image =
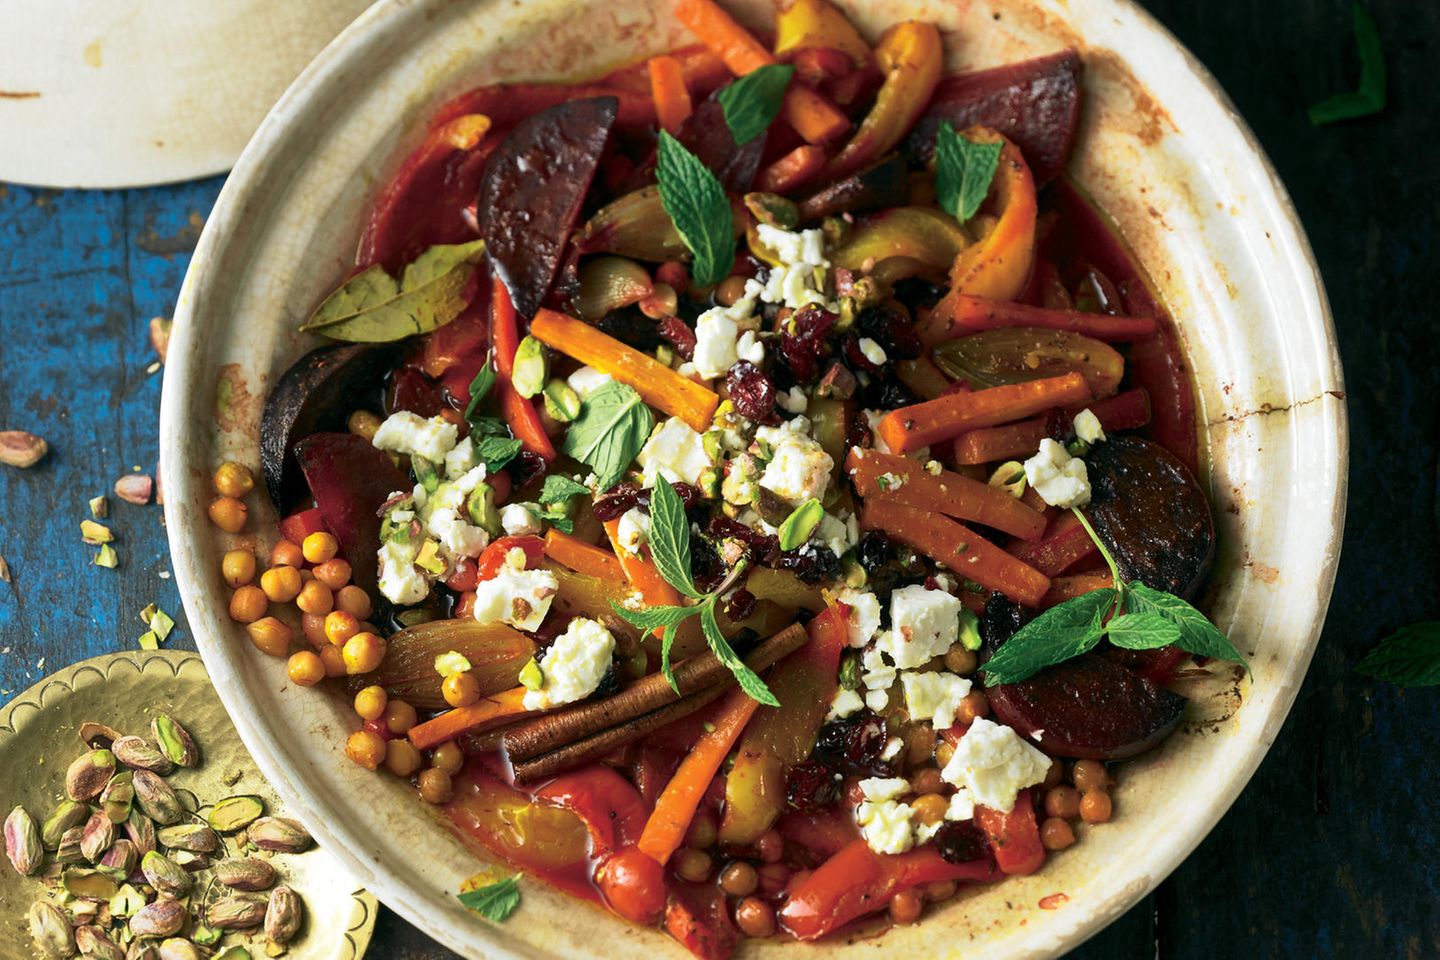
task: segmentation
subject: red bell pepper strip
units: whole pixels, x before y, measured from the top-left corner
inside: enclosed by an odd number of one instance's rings
[[[633,843],[639,838],[649,813],[636,788],[608,767],[597,765],[566,774],[547,784],[535,793],[536,798],[572,811],[585,823],[592,837],[592,854],[597,857]]]
[[[1048,577],[1054,577],[1073,567],[1086,558],[1098,555],[1098,550],[1081,523],[1068,511],[1058,515],[1051,524],[1044,537],[1038,541],[1013,544],[1007,549],[1015,558],[1033,567]]]
[[[549,461],[554,461],[558,455],[544,428],[532,402],[518,394],[511,383],[515,355],[520,342],[517,315],[508,291],[502,283],[495,283],[492,290],[491,305],[491,332],[493,356],[497,375],[495,386],[504,418],[525,448]]]
[[[734,950],[738,940],[738,932],[733,923],[723,892],[714,884],[691,884],[678,881],[672,884],[665,914],[665,927],[668,933],[701,960],[728,960]]]
[[[996,864],[1001,872],[1011,875],[1029,875],[1039,870],[1046,860],[1046,851],[1041,841],[1030,790],[1020,792],[1011,811],[1007,814],[984,806],[976,806],[974,822],[986,835],[994,852]]]
[[[933,847],[923,847],[898,855],[877,854],[862,840],[856,840],[833,856],[795,887],[778,914],[782,927],[800,940],[813,940],[834,932],[852,921],[887,907],[897,893],[922,885],[950,880],[985,882],[996,878],[996,867],[988,858],[959,864],[948,863]]]
[[[545,553],[545,542],[538,536],[507,536],[501,537],[490,543],[477,558],[475,575],[477,582],[492,579],[498,574],[503,567],[509,551],[518,548],[526,553],[526,568],[533,568],[543,560]]]

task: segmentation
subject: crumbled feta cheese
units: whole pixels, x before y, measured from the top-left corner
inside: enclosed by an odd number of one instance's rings
[[[822,230],[816,229],[794,232],[762,223],[757,225],[757,237],[761,244],[773,251],[781,262],[787,264],[804,264],[823,267],[830,265],[824,256],[824,239]]]
[[[861,695],[853,690],[839,688],[833,698],[828,716],[829,720],[843,719],[861,710],[865,705]]]
[[[1024,463],[1026,479],[1047,504],[1064,508],[1083,506],[1089,503],[1091,492],[1085,461],[1070,456],[1064,446],[1052,439],[1046,438],[1041,441],[1039,451]]]
[[[420,457],[437,464],[444,463],[447,455],[457,444],[459,427],[441,417],[425,418],[408,411],[398,411],[387,418],[377,430],[372,440],[373,445],[378,449]]]
[[[530,504],[522,503],[511,503],[504,506],[500,512],[500,522],[506,534],[512,536],[539,534],[542,528],[541,520]]]
[[[467,436],[445,455],[444,467],[447,478],[455,479],[463,476],[481,464],[475,445],[471,437]]]
[[[898,756],[904,745],[904,740],[899,737],[891,737],[886,741],[881,753],[881,759],[888,762]]]
[[[798,417],[781,427],[760,427],[756,433],[757,439],[771,447],[771,457],[759,483],[793,506],[811,498],[822,499],[829,484],[834,461],[821,445],[803,432],[810,425],[806,420],[802,427],[790,426],[803,419]]]
[[[889,700],[889,694],[887,690],[881,689],[871,689],[866,692],[864,699],[867,707],[871,710],[878,713],[882,711],[888,706]]]
[[[901,489],[906,479],[902,476],[891,472],[887,472],[880,475],[876,478],[876,483],[880,490],[885,491],[891,491]]]
[[[597,390],[609,383],[613,382],[612,376],[589,366],[582,366],[567,378],[567,383],[583,401]]]
[[[1076,435],[1079,439],[1093,445],[1098,442],[1106,441],[1106,437],[1099,419],[1090,408],[1086,408],[1073,418],[1073,428]]]
[[[860,339],[858,343],[859,348],[864,357],[872,364],[876,366],[882,366],[887,362],[888,357],[884,349],[873,339],[866,337]]]
[[[862,669],[861,682],[867,689],[878,690],[888,690],[893,684],[897,676],[897,669],[887,662],[880,649],[884,644],[884,636],[883,632],[875,646],[865,649],[861,656]]]
[[[701,472],[714,465],[705,447],[703,437],[681,419],[673,417],[664,422],[653,432],[637,457],[643,471],[643,484],[652,488],[658,475],[673,483],[682,481],[698,485]]]
[[[625,512],[621,517],[617,529],[617,540],[621,546],[632,554],[638,554],[642,546],[648,541],[650,528],[650,515],[638,507],[634,507]]]
[[[548,612],[555,594],[558,590],[558,580],[553,572],[543,569],[525,570],[526,556],[524,549],[514,548],[507,553],[505,563],[495,577],[480,581],[476,588],[474,616],[479,623],[504,622],[522,630],[533,631],[537,629]]]
[[[959,637],[959,619],[962,606],[958,599],[944,591],[927,589],[922,585],[910,585],[892,592],[890,616],[892,629],[880,636],[879,646],[901,670],[919,667],[931,659],[947,652]]]
[[[862,835],[872,850],[882,854],[900,854],[912,848],[915,839],[911,824],[912,809],[909,805],[890,800],[875,802],[862,802],[857,809],[856,816]]]
[[[943,471],[943,466],[937,460],[929,460],[924,465],[925,471],[932,476],[940,476]]]
[[[848,646],[855,648],[865,647],[874,636],[880,625],[880,603],[874,593],[846,587],[837,594],[837,599],[849,607],[849,614],[847,622],[848,638]]]
[[[739,334],[738,324],[718,308],[712,308],[698,317],[696,328],[696,342],[693,353],[693,362],[699,375],[706,379],[713,379],[726,373],[738,360],[737,341]]]
[[[767,282],[760,296],[765,303],[781,303],[795,310],[813,302],[829,305],[823,292],[824,280],[823,270],[831,265],[824,255],[824,233],[817,229],[792,232],[761,223],[757,227],[757,237],[763,245],[773,251],[780,263],[771,267]]]
[[[385,540],[378,551],[380,566],[379,588],[382,594],[393,603],[400,605],[412,605],[423,601],[429,593],[430,587],[429,581],[414,565],[421,543],[419,537],[406,541]]]
[[[936,730],[951,727],[961,703],[971,690],[971,681],[950,672],[906,672],[901,675],[906,701],[906,708],[912,721],[931,721]]]
[[[489,542],[489,533],[483,528],[471,523],[466,504],[467,497],[486,477],[486,468],[480,464],[460,477],[440,484],[432,494],[425,496],[422,487],[417,487],[416,503],[420,504],[419,517],[426,530],[439,542],[442,555],[451,562],[463,557],[477,556]]]
[[[777,406],[789,413],[802,414],[806,412],[808,408],[809,399],[801,388],[793,385],[788,391],[778,393],[776,397]]]
[[[747,330],[741,333],[737,341],[736,350],[738,358],[749,362],[757,366],[763,363],[765,356],[765,346],[760,340],[756,332]]]
[[[544,684],[537,690],[527,690],[522,700],[526,710],[543,710],[579,700],[594,693],[610,666],[615,646],[614,636],[597,621],[577,616],[570,623],[565,633],[558,637],[546,652],[539,664]]]
[[[866,800],[873,802],[880,802],[896,799],[911,791],[910,782],[904,778],[869,778],[858,781],[858,786]]]
[[[1011,728],[983,718],[976,718],[957,746],[953,756],[941,773],[947,782],[965,789],[974,803],[1007,813],[1013,809],[1016,796],[1020,790],[1043,781],[1052,762],[1046,755],[1028,743]]]
[[[943,818],[949,821],[961,821],[973,819],[975,802],[968,789],[961,787],[951,796],[949,804]]]

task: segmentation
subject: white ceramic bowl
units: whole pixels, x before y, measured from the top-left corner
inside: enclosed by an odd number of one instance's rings
[[[946,28],[952,69],[993,65],[1075,44],[1086,52],[1086,109],[1073,170],[1127,234],[1177,317],[1198,383],[1221,546],[1210,609],[1255,666],[1252,678],[1200,698],[1191,721],[1161,749],[1125,767],[1116,795],[1116,818],[1033,876],[971,891],[913,926],[891,930],[879,940],[833,942],[827,956],[902,956],[948,952],[995,958],[1051,956],[1073,946],[1119,915],[1175,868],[1228,808],[1268,749],[1296,694],[1319,635],[1336,568],[1344,512],[1347,445],[1341,373],[1321,280],[1289,200],[1257,144],[1209,75],[1141,9],[1121,0],[845,0],[870,36],[898,18],[931,18]],[[531,882],[519,914],[501,928],[468,915],[452,896],[476,860],[402,784],[363,771],[343,758],[342,742],[352,723],[348,704],[288,685],[281,662],[258,655],[228,618],[218,559],[228,543],[206,521],[210,471],[225,457],[256,464],[258,421],[267,387],[310,344],[293,329],[348,268],[361,218],[374,189],[411,145],[428,110],[463,88],[494,80],[570,77],[689,41],[658,0],[468,0],[391,0],[376,5],[321,54],[271,113],[236,167],[207,225],[181,295],[165,383],[161,439],[166,512],[177,579],[205,662],[253,755],[294,812],[380,898],[434,937],[468,956],[684,956],[679,945]],[[805,948],[779,940],[748,945],[747,956],[797,955]],[[765,0],[743,0],[748,19],[763,25],[772,13]],[[251,530],[269,531],[271,516],[256,495]]]

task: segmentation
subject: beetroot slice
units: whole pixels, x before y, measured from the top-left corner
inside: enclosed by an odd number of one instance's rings
[[[726,120],[720,102],[713,95],[700,103],[678,131],[677,140],[711,170],[727,190],[741,194],[749,189],[758,170],[767,140],[764,133],[745,144],[737,144]]]
[[[1048,754],[1064,758],[1121,759],[1135,756],[1159,744],[1182,719],[1186,699],[1093,652],[1048,668],[1022,682],[989,687],[986,691],[994,717],[1036,743]]]
[[[342,553],[351,565],[353,582],[372,592],[377,582],[380,517],[376,513],[391,493],[410,490],[411,483],[392,463],[388,455],[360,436],[347,433],[316,433],[300,441],[295,447],[296,458],[327,528],[338,540]]]
[[[584,199],[609,139],[619,103],[615,97],[606,96],[561,103],[520,122],[489,158],[479,187],[477,210],[480,232],[496,275],[504,283],[520,316],[529,319],[541,304],[554,279]]]
[[[399,357],[393,345],[325,345],[301,357],[283,375],[267,399],[262,417],[260,436],[262,470],[271,500],[284,514],[304,496],[304,483],[292,449],[297,441],[318,431],[343,431],[346,419],[356,409],[380,410],[380,381]]]
[[[890,154],[868,168],[850,175],[825,187],[799,204],[801,222],[811,222],[844,212],[858,212],[902,205],[906,202],[908,186],[908,166],[900,154]]]
[[[1081,58],[1077,50],[1071,49],[1050,55],[992,69],[946,77],[941,81],[927,109],[907,139],[906,149],[917,165],[928,162],[933,153],[936,133],[941,121],[949,121],[957,131],[976,124],[993,128],[1017,144],[1031,167],[1037,185],[1050,181],[1061,171],[1069,155],[1079,118]]]

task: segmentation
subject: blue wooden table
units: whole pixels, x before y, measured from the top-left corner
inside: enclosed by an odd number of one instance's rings
[[[1370,684],[1350,671],[1363,652],[1395,626],[1440,614],[1436,493],[1440,374],[1440,241],[1434,149],[1440,126],[1433,67],[1440,47],[1440,7],[1431,0],[1371,0],[1389,58],[1392,105],[1381,117],[1330,128],[1310,128],[1303,108],[1354,80],[1348,3],[1341,0],[1227,0],[1223,3],[1153,0],[1148,5],[1216,72],[1273,157],[1300,208],[1328,283],[1345,361],[1352,430],[1352,496],[1341,572],[1324,638],[1295,710],[1251,785],[1219,827],[1158,891],[1074,955],[1083,958],[1338,957],[1440,957],[1440,695]],[[77,659],[137,645],[141,609],[153,602],[182,621],[170,645],[192,647],[168,565],[161,510],[110,500],[119,568],[99,569],[79,535],[89,499],[105,493],[126,472],[155,474],[161,374],[147,336],[149,318],[169,315],[200,229],[223,180],[215,179],[169,187],[117,192],[53,192],[0,185],[0,428],[24,428],[48,438],[53,452],[39,467],[23,472],[0,466],[0,548],[14,581],[0,586],[0,702],[51,670]],[[388,913],[381,919],[372,955],[385,960],[430,960],[452,956]]]

